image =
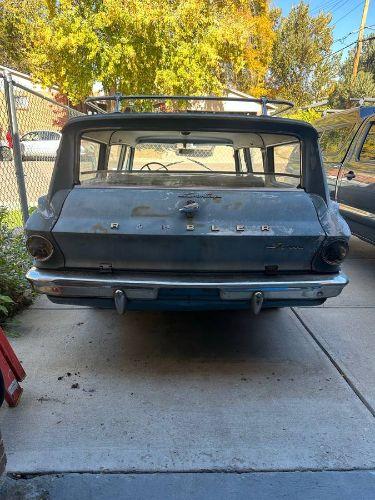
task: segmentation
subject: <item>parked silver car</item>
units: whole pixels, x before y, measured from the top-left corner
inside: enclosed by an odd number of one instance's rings
[[[261,308],[319,304],[340,293],[348,281],[339,266],[348,252],[349,228],[330,199],[320,156],[317,131],[307,123],[269,116],[251,116],[245,113],[213,112],[118,112],[71,119],[63,129],[61,143],[48,195],[40,199],[38,210],[31,215],[26,227],[28,248],[35,261],[27,276],[36,290],[47,295],[54,302],[116,308],[121,313],[128,309],[250,309],[257,313]]]
[[[20,139],[20,143],[22,159],[26,161],[39,161],[54,160],[57,155],[57,151],[60,144],[61,137],[61,133],[55,131],[45,130],[39,130],[35,131],[31,131],[23,135]]]

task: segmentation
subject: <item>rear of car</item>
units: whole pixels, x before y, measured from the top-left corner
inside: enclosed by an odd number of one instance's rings
[[[28,246],[36,264],[27,275],[34,287],[55,302],[74,303],[116,308],[120,312],[130,309],[225,309],[251,308],[256,313],[262,308],[294,305],[316,305],[340,293],[348,280],[340,271],[340,265],[347,252],[349,230],[329,197],[320,159],[316,131],[307,124],[279,118],[197,113],[129,113],[73,119],[65,127],[49,193],[27,223]]]

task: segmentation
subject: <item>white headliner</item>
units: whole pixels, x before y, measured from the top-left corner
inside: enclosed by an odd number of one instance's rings
[[[207,132],[197,132],[187,135],[178,131],[149,131],[109,130],[94,130],[83,133],[83,139],[90,139],[107,144],[114,145],[123,144],[133,146],[141,142],[146,142],[150,143],[157,142],[187,142],[192,143],[196,142],[219,143],[231,144],[236,149],[240,149],[246,147],[266,147],[294,142],[298,142],[298,139],[290,135],[278,134],[244,133],[233,133],[217,132],[213,133]]]

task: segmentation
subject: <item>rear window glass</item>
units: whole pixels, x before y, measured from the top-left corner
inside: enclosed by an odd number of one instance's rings
[[[234,149],[232,145],[221,145],[190,143],[176,143],[168,144],[146,143],[140,144],[134,148],[134,157],[132,165],[132,171],[157,171],[180,172],[197,172],[204,171],[227,172],[236,172]]]
[[[218,133],[214,140],[209,140],[205,137],[184,140],[180,138],[175,140],[152,141],[136,140],[134,144],[107,144],[103,142],[92,141],[87,138],[81,138],[80,163],[80,181],[82,185],[93,186],[104,183],[108,185],[129,185],[181,187],[193,186],[289,188],[301,187],[301,159],[300,144],[295,138],[284,136],[275,136],[275,140],[269,133],[264,139],[255,134],[247,135],[236,134],[234,138],[237,143],[229,143],[228,138],[222,138]],[[260,146],[254,147],[254,142],[258,142]],[[108,133],[110,140],[115,135]]]
[[[274,163],[275,179],[280,183],[287,183],[297,187],[300,182],[301,164],[301,157],[300,144],[281,145],[274,148]]]
[[[343,158],[349,146],[353,136],[358,126],[358,118],[357,113],[350,112],[350,113],[328,115],[316,124],[319,131],[320,140],[319,140],[322,152],[323,158],[328,161],[342,161]]]
[[[95,173],[97,172],[99,163],[100,145],[98,142],[89,141],[89,140],[82,139],[80,145],[80,175],[82,178],[86,175],[86,179],[93,178],[95,177]]]
[[[363,144],[360,154],[360,161],[362,161],[367,162],[365,161],[375,162],[375,123],[373,123],[370,128]]]

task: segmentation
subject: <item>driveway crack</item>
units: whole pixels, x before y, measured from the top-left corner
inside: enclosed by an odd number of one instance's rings
[[[291,309],[297,319],[306,331],[321,350],[323,352],[334,367],[342,377],[351,389],[367,409],[374,418],[375,416],[375,411],[374,407],[370,404],[360,390],[356,386],[349,376],[342,368],[327,349],[317,337],[311,329],[301,317],[296,310],[292,307]]]

